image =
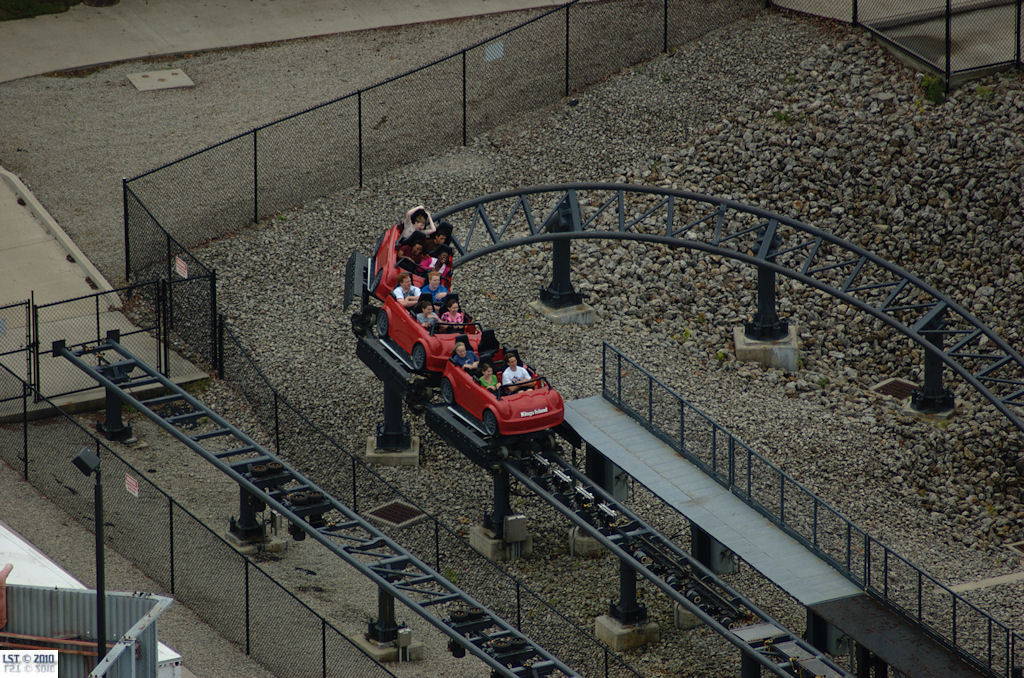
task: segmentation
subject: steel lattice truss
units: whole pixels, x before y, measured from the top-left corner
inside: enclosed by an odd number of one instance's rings
[[[809,676],[837,678],[850,675],[813,646],[789,631],[709,571],[692,556],[681,549],[608,494],[599,486],[559,456],[551,453],[535,453],[524,465],[506,461],[506,467],[517,480],[557,508],[574,523],[630,564],[635,570],[734,644],[754,651],[750,654],[774,673],[785,676]]]
[[[454,244],[461,255],[456,266],[495,251],[532,242],[585,238],[619,239],[652,242],[705,251],[769,269],[834,296],[874,316],[934,354],[984,396],[1023,433],[1024,423],[1017,408],[1024,406],[1024,360],[1018,352],[964,308],[907,271],[854,244],[793,219],[728,200],[689,192],[619,184],[582,183],[541,186],[488,195],[447,208],[434,215],[435,220],[447,219],[455,226]],[[571,209],[571,223],[563,226],[558,217],[560,204]],[[782,241],[776,250],[769,248],[774,235]]]
[[[93,346],[70,350],[61,342],[54,343],[54,354],[66,359],[201,456],[233,479],[254,500],[274,509],[380,587],[491,667],[498,675],[517,676],[579,675],[573,670],[460,589],[318,486],[109,337]],[[126,390],[160,383],[168,394],[141,401]],[[114,369],[128,378],[115,380],[108,377]],[[97,358],[100,367],[89,364],[82,356]],[[173,404],[173,414],[157,412]]]
[[[693,557],[644,521],[571,464],[553,452],[541,451],[517,458],[502,460],[487,450],[487,443],[455,416],[447,405],[433,405],[426,409],[426,422],[436,433],[478,463],[489,466],[499,464],[508,474],[556,509],[633,569],[764,668],[779,676],[843,678],[850,675],[827,656],[788,630],[748,599],[730,587]]]

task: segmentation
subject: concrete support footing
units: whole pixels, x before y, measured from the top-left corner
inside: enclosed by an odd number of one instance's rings
[[[501,561],[514,560],[531,555],[533,551],[533,535],[527,534],[525,540],[511,544],[497,538],[493,531],[480,525],[475,525],[470,528],[469,542],[472,547],[488,558],[494,561]]]
[[[936,422],[947,421],[955,415],[956,411],[955,400],[953,407],[936,412],[924,412],[914,409],[912,405],[912,399],[908,398],[902,402],[902,411],[906,414],[927,422]]]
[[[394,641],[386,643],[379,643],[362,635],[357,635],[354,639],[356,643],[378,662],[418,661],[423,659],[425,654],[425,647],[422,642],[412,641],[407,647],[399,648]]]
[[[607,552],[599,541],[585,533],[577,526],[573,526],[569,529],[568,536],[569,555],[577,557],[592,558],[600,557]]]
[[[737,360],[747,362],[756,362],[766,367],[782,369],[791,372],[796,371],[799,360],[799,340],[798,329],[795,324],[789,324],[787,337],[774,341],[766,341],[752,340],[746,337],[743,326],[734,327],[733,334]]]
[[[674,625],[677,629],[684,630],[688,630],[703,625],[697,616],[678,603],[675,603],[673,617],[674,621]]]
[[[420,441],[418,436],[412,435],[409,450],[387,450],[376,447],[376,436],[367,436],[366,453],[366,462],[383,466],[418,466]]]
[[[632,649],[660,641],[660,628],[656,622],[646,622],[635,625],[625,625],[609,615],[600,615],[595,620],[595,634],[597,638],[616,651]]]
[[[589,326],[596,322],[596,310],[591,306],[584,303],[562,308],[552,308],[537,299],[529,303],[531,309],[555,324],[572,324]]]
[[[288,545],[288,539],[275,536],[268,536],[261,540],[257,541],[243,541],[233,534],[229,532],[223,534],[225,539],[241,553],[245,555],[254,555],[260,553],[277,553],[285,551]]]

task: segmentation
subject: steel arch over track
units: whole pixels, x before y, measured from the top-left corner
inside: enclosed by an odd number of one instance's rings
[[[1023,433],[1024,421],[1015,409],[1024,406],[1024,359],[998,335],[960,305],[905,270],[852,243],[791,218],[737,202],[691,192],[633,185],[598,183],[575,183],[537,186],[487,195],[452,206],[434,214],[435,222],[445,218],[457,228],[453,244],[462,256],[455,265],[510,247],[546,241],[597,238],[651,242],[703,251],[769,269],[836,297],[883,321],[937,356],[992,403]],[[572,223],[559,227],[559,205],[568,205]],[[782,242],[773,253],[768,245],[777,234]]]

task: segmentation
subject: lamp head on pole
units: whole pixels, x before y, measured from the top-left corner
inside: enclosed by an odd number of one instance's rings
[[[83,447],[75,458],[73,458],[72,462],[84,476],[89,476],[96,472],[100,465],[100,458],[92,450],[87,447]]]

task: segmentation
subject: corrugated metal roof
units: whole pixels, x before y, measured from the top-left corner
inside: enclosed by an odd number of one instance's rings
[[[54,638],[82,640],[96,642],[96,592],[89,590],[77,590],[15,585],[8,584],[7,588],[8,622],[3,632]],[[151,594],[108,592],[106,596],[106,638],[112,644],[157,606],[169,599]],[[137,659],[133,675],[130,661],[119,660],[107,675],[114,678],[157,678],[157,626],[152,622],[138,637]],[[61,651],[58,658],[58,669],[61,677],[76,678],[87,676],[96,659]]]

